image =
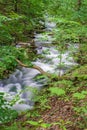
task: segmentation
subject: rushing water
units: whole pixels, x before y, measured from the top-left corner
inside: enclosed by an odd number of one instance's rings
[[[20,94],[20,100],[16,102],[16,104],[11,108],[14,109],[15,109],[19,111],[23,110],[32,109],[34,105],[34,103],[32,100],[32,99],[34,95],[33,91],[35,87],[38,90],[40,90],[42,86],[44,86],[46,83],[46,79],[43,79],[35,80],[35,77],[41,73],[37,70],[28,68],[21,67],[23,68],[16,69],[14,73],[10,75],[8,79],[3,79],[5,80],[0,81],[0,92],[3,92],[7,94],[6,99],[9,101],[15,98],[15,95]],[[52,42],[54,40],[51,35],[46,35],[48,34],[42,35],[44,34],[40,33],[39,34],[35,32],[35,40],[34,38],[36,49],[38,54],[41,54],[43,58],[38,58],[33,64],[40,66],[44,71],[51,73],[59,74],[61,75],[63,74],[70,68],[74,65],[76,64],[73,59],[71,54],[73,53],[77,47],[75,44],[75,46],[69,45],[67,51],[63,52],[58,51],[57,46],[53,45]],[[56,24],[51,22],[46,22],[46,27],[45,32],[47,33],[52,32],[52,31],[56,26]],[[28,89],[28,90],[21,93],[21,91],[26,89],[27,87]],[[62,67],[59,65],[62,64]],[[30,87],[30,91],[29,89]],[[32,87],[32,91],[31,89]],[[23,103],[20,103],[21,102]]]

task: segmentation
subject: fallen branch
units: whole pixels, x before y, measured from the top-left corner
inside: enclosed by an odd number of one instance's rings
[[[36,65],[32,65],[31,69],[32,68],[38,70],[40,73],[46,76],[52,80],[53,80],[53,79],[58,81],[61,80],[65,80],[63,79],[68,80],[74,80],[74,77],[66,75],[60,76],[56,75],[54,76],[51,74],[47,72],[46,72],[40,67]],[[20,60],[16,59],[17,63],[21,66],[24,67],[26,67],[31,68],[29,66],[21,62]]]
[[[41,74],[45,75],[50,78],[51,78],[51,74],[50,74],[46,72],[40,67],[36,65],[33,65],[32,68],[38,70]],[[23,67],[30,67],[27,65],[22,63],[20,60],[16,59],[17,63]]]

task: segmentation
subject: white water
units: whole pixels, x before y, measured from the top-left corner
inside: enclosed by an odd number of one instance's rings
[[[13,109],[15,109],[19,111],[23,111],[28,109],[32,109],[34,105],[34,102],[32,101],[33,95],[34,97],[34,92],[32,92],[32,90],[28,90],[24,92],[21,93],[21,91],[26,89],[26,88],[30,89],[32,88],[34,90],[35,87],[38,90],[40,90],[42,86],[44,86],[45,85],[47,80],[46,79],[34,80],[34,76],[35,78],[39,73],[40,75],[39,71],[35,70],[36,69],[24,68],[25,67],[17,69],[16,69],[14,73],[11,75],[10,75],[8,79],[3,79],[5,80],[0,81],[0,92],[4,92],[6,94],[6,98],[9,102],[10,101],[15,98],[15,95],[20,94],[20,98],[12,108]],[[39,59],[32,63],[35,64],[41,67],[43,70],[51,73],[60,74],[62,75],[63,74],[74,65],[76,65],[76,64],[73,59],[71,55],[75,49],[78,47],[70,45],[69,44],[67,51],[66,51],[63,53],[62,53],[59,51],[58,51],[57,47],[52,45],[53,38],[52,37],[52,36],[45,34],[45,37],[44,35],[40,33],[40,34],[35,33],[35,39],[34,39],[37,49],[36,49],[38,54],[42,54],[43,58]],[[50,22],[46,22],[46,32],[51,32],[56,26],[54,23]],[[61,62],[63,65],[64,66],[60,68],[60,55],[61,57]],[[22,103],[19,102],[23,101],[22,102]],[[48,45],[49,43],[49,47]]]

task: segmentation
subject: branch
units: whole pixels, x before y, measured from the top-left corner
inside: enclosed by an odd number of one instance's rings
[[[48,76],[46,77],[51,78],[51,75],[43,70],[42,68],[36,65],[34,65],[31,67],[37,70],[42,74]],[[27,65],[22,63],[20,60],[16,59],[17,63],[23,67],[30,67]]]

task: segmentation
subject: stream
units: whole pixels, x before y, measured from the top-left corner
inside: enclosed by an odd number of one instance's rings
[[[63,52],[58,51],[57,46],[53,44],[54,39],[50,33],[51,32],[56,28],[56,24],[52,22],[46,21],[45,24],[45,28],[44,33],[38,33],[36,32],[34,33],[35,37],[34,39],[37,52],[37,54],[39,54],[43,57],[41,58],[37,58],[37,59],[33,64],[37,65],[43,69],[43,70],[47,72],[56,74],[61,75],[62,75],[75,65],[76,65],[72,56],[73,52],[75,52],[77,48],[77,45],[68,45],[67,50]],[[22,68],[17,68],[14,73],[9,76],[9,78],[5,79],[0,81],[0,92],[4,92],[6,95],[6,100],[10,101],[16,97],[16,95],[20,94],[19,98],[20,98],[12,107],[12,109],[14,109],[18,111],[22,111],[31,109],[34,107],[34,103],[32,100],[34,96],[34,92],[31,90],[37,89],[38,91],[44,86],[47,84],[47,80],[46,78],[42,78],[42,79],[37,78],[37,80],[34,79],[41,73],[37,70],[29,68],[21,67]],[[59,65],[62,64],[62,66]]]

